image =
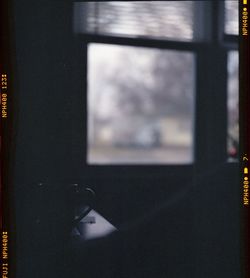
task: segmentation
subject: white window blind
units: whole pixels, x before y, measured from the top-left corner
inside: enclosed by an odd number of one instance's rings
[[[110,2],[76,2],[74,5],[74,18],[75,30],[77,33],[106,34],[116,36],[121,35],[125,36],[140,37],[166,38],[171,39],[188,41],[193,39],[194,5],[194,1],[126,1],[122,2],[116,1]]]
[[[239,33],[239,24],[238,20],[239,12],[239,5],[238,0],[228,0],[226,1],[225,2],[225,33],[227,34],[238,35]]]

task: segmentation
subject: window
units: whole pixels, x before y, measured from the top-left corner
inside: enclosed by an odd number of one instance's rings
[[[194,107],[194,54],[189,52],[170,50],[163,50],[141,47],[98,44],[91,43],[88,49],[88,150],[88,163],[138,163],[142,164],[153,163],[189,163],[193,161],[193,129]]]
[[[86,89],[87,93],[87,143],[86,162],[91,165],[168,164],[190,164],[201,161],[236,160],[238,153],[238,54],[238,26],[237,1],[113,1],[111,2],[75,2],[74,7],[74,29],[86,47],[87,65]]]
[[[227,145],[229,158],[231,161],[237,159],[238,157],[239,134],[239,108],[238,110],[239,104],[239,83],[238,79],[239,71],[238,67],[239,61],[238,51],[229,51],[228,56],[228,97],[227,101],[228,113],[228,140]]]
[[[238,17],[239,15],[238,10],[239,12],[238,1],[236,0],[228,0],[226,1],[225,2],[225,33],[227,34],[238,35],[239,33],[239,28]]]

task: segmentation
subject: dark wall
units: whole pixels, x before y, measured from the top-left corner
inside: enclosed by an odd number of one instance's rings
[[[163,167],[154,170],[153,174],[149,174],[141,169],[141,178],[131,174],[131,167],[119,168],[118,172],[108,175],[115,170],[108,167],[87,167],[84,159],[86,138],[84,121],[84,101],[86,97],[84,90],[84,82],[85,68],[83,64],[84,59],[81,45],[72,32],[72,4],[68,1],[21,1],[15,0],[13,4],[13,19],[16,63],[15,68],[15,119],[16,123],[15,154],[15,164],[13,168],[14,182],[16,189],[17,246],[19,246],[19,255],[23,257],[25,246],[29,244],[31,233],[31,220],[36,212],[47,208],[43,199],[38,205],[34,200],[39,193],[33,193],[31,184],[47,181],[80,182],[92,187],[96,190],[98,198],[97,208],[112,222],[118,226],[145,214],[152,209],[168,210],[168,206],[163,203],[170,202],[172,210],[176,209],[183,219],[183,226],[179,230],[188,229],[185,219],[193,218],[190,226],[195,240],[193,246],[192,266],[195,272],[194,277],[239,277],[239,193],[237,164],[223,165],[211,175],[200,179],[194,185],[194,176],[198,173],[191,167],[183,168],[183,172],[179,173],[175,167],[168,168],[173,174],[166,175],[161,173],[167,170]],[[184,192],[191,190],[186,196],[191,196],[192,202],[188,202],[185,208],[180,211],[180,204],[186,201]],[[58,193],[54,190],[50,196],[48,202],[58,204]],[[33,270],[28,267],[22,272],[29,277],[36,277],[31,274]],[[163,220],[166,226],[172,224],[168,221]],[[32,262],[32,254],[30,258],[26,258],[28,262]],[[22,269],[23,260],[17,268]],[[157,223],[154,234],[157,238]]]
[[[72,79],[73,73],[72,69],[71,56],[73,57],[71,31],[71,4],[56,2],[53,5],[48,1],[33,2],[29,1],[16,1],[14,4],[14,15],[16,51],[16,59],[15,78],[16,82],[15,95],[18,115],[17,116],[16,160],[15,175],[18,180],[33,180],[38,181],[47,177],[49,178],[61,176],[62,174],[67,175],[68,167],[71,163],[70,149],[71,139],[71,95],[74,84]]]

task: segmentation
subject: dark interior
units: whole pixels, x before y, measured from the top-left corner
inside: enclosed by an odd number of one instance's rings
[[[221,26],[216,20],[212,21],[210,38],[209,42],[193,42],[192,47],[197,54],[196,75],[196,87],[200,89],[196,96],[195,139],[195,160],[193,164],[185,165],[87,165],[86,160],[87,131],[86,50],[88,42],[99,42],[130,45],[137,45],[147,43],[149,47],[180,49],[183,45],[161,41],[146,42],[97,36],[76,36],[72,29],[72,13],[73,6],[71,0],[59,1],[20,1],[14,0],[11,6],[11,21],[13,50],[15,54],[13,62],[14,84],[13,92],[14,102],[13,171],[15,234],[14,260],[16,277],[83,277],[198,277],[240,277],[240,227],[238,161],[227,162],[226,145],[226,75],[225,63],[228,48],[238,49],[229,38],[228,43],[220,44],[222,38],[214,34],[215,25]],[[131,229],[125,237],[126,252],[120,255],[125,261],[138,252],[133,250],[136,245],[145,256],[145,260],[139,261],[137,254],[125,271],[112,257],[121,242],[119,238],[109,238],[86,247],[90,255],[80,263],[72,257],[76,256],[79,260],[82,250],[67,248],[69,231],[65,221],[70,218],[69,209],[75,201],[65,196],[64,185],[75,183],[92,188],[96,193],[95,209],[120,230],[124,227]],[[62,274],[55,266],[60,265],[60,260],[53,253],[54,248],[58,251],[63,250],[59,257],[69,268]],[[148,216],[149,221],[144,224],[130,228],[130,223],[139,223],[139,218]],[[212,1],[211,12],[214,16],[218,13],[218,1]],[[51,184],[51,189],[37,189],[39,183]],[[37,216],[44,221],[40,227],[36,224]],[[112,267],[105,262],[105,257],[115,264]],[[156,240],[156,245],[150,249],[152,240]],[[137,246],[139,237],[144,246]],[[96,269],[102,269],[102,272],[95,273]],[[84,266],[84,262],[89,262],[88,267]],[[97,256],[101,252],[104,258]],[[162,267],[166,261],[167,268]],[[189,46],[184,43],[184,48]]]

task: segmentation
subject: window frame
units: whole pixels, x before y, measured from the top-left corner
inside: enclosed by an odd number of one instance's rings
[[[210,20],[205,22],[207,31],[206,38],[202,41],[185,41],[138,37],[136,38],[132,37],[92,34],[85,33],[77,34],[77,43],[80,47],[83,54],[82,64],[85,73],[83,79],[86,94],[83,94],[83,99],[85,116],[84,129],[85,137],[83,142],[85,147],[84,154],[84,165],[88,170],[90,176],[95,176],[97,172],[102,176],[118,176],[122,175],[127,177],[165,176],[170,174],[165,172],[178,173],[181,166],[185,173],[192,173],[204,168],[212,164],[218,165],[228,163],[227,144],[227,68],[228,52],[232,50],[239,50],[238,35],[229,35],[224,32],[224,21],[225,1],[209,1],[210,8],[206,11]],[[194,53],[195,58],[195,98],[193,150],[193,162],[190,164],[114,164],[87,164],[87,151],[88,146],[87,141],[87,97],[88,93],[87,84],[88,56],[87,52],[89,43],[97,43],[141,47],[170,50],[188,51]],[[237,164],[238,161],[229,163]]]

